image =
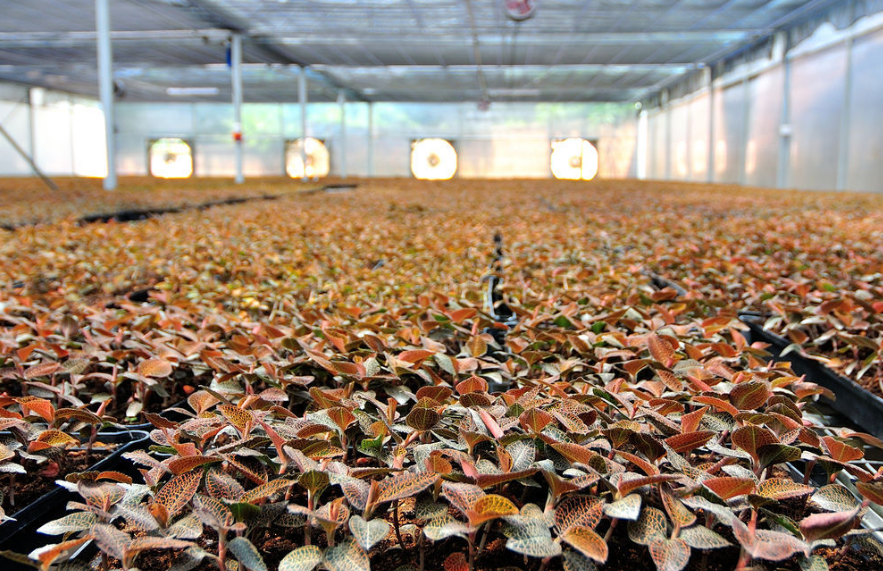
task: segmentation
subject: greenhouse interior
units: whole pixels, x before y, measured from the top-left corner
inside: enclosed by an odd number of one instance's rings
[[[883,0],[0,0],[0,570],[61,571],[879,571],[883,564]]]

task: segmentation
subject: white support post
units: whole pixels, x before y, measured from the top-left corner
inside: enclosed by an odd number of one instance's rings
[[[852,66],[854,38],[850,37],[847,41],[846,46],[846,69],[845,78],[844,101],[841,116],[839,139],[837,171],[837,190],[842,191],[847,189],[849,161],[850,143],[851,111],[852,104],[851,103],[853,87],[853,64]]]
[[[709,123],[707,151],[706,182],[710,183],[714,182],[715,178],[716,159],[715,154],[716,149],[715,108],[716,98],[714,86],[714,68],[708,67],[708,83],[709,95],[708,99],[709,113],[708,119]]]
[[[234,121],[233,134],[235,149],[235,184],[244,184],[243,159],[242,124],[242,115],[241,111],[243,98],[242,75],[242,46],[240,34],[233,34],[231,41],[231,61],[232,101],[234,109]]]
[[[99,90],[101,105],[105,118],[107,174],[103,182],[103,188],[109,191],[117,188],[116,159],[115,123],[114,114],[114,96],[110,26],[109,0],[95,0],[96,23]]]
[[[306,68],[302,67],[298,78],[299,98],[301,121],[301,137],[300,154],[304,170],[303,172],[302,181],[308,181],[307,168],[307,158],[306,145],[308,134],[307,101],[307,87]]]
[[[346,179],[348,175],[347,168],[346,130],[346,99],[344,94],[340,93],[338,97],[338,101],[340,113],[340,140],[339,144],[340,168],[340,175],[342,179]]]
[[[367,153],[368,170],[367,174],[370,178],[374,176],[374,107],[373,102],[369,102],[368,105]]]
[[[779,131],[779,155],[777,175],[777,187],[783,189],[788,187],[790,183],[790,164],[791,142],[792,129],[791,124],[791,75],[792,67],[791,62],[786,53],[783,59],[783,86],[781,115]]]

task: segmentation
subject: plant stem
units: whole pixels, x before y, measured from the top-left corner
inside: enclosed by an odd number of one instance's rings
[[[475,541],[477,530],[476,530],[469,533],[468,538],[468,544],[469,548],[468,555],[468,561],[469,571],[475,571],[474,561],[475,557]]]
[[[393,523],[396,536],[398,543],[404,552],[405,548],[400,531],[399,522],[399,500],[396,500],[393,505],[394,505],[394,521]]]
[[[418,571],[424,571],[425,567],[425,537],[421,531],[419,538],[419,558]]]
[[[605,543],[609,540],[619,520],[615,518],[613,519],[612,519],[609,527],[606,533],[605,534],[604,539]]]

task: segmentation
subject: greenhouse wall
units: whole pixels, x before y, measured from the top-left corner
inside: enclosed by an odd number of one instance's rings
[[[849,190],[883,192],[883,113],[878,102],[883,101],[883,78],[879,62],[883,60],[883,14],[877,13],[840,28],[829,22],[818,23],[811,31],[801,30],[775,38],[764,57],[742,62],[716,75],[710,83],[710,69],[683,83],[694,89],[676,98],[661,97],[657,106],[646,109],[647,135],[639,143],[647,157],[646,178],[745,184],[754,186],[795,188],[814,190]],[[676,85],[669,93],[683,92]]]
[[[32,157],[40,169],[46,174],[52,176],[105,176],[106,170],[103,113],[95,100],[62,92],[26,87],[8,83],[0,83],[0,123],[21,148]],[[34,173],[26,161],[5,138],[0,137],[0,176],[28,176]]]
[[[607,178],[635,177],[636,119],[632,106],[613,104],[516,104],[494,103],[488,111],[480,111],[475,104],[373,103],[373,163],[369,165],[369,105],[365,103],[346,103],[345,142],[341,134],[341,106],[336,103],[309,103],[307,135],[323,140],[331,153],[331,174],[342,175],[345,152],[347,174],[365,176],[410,176],[410,151],[413,140],[429,137],[449,139],[459,151],[458,176],[481,178],[527,177],[546,178],[550,176],[551,139],[581,137],[594,141],[600,152],[600,176]],[[233,106],[213,103],[121,103],[117,105],[118,166],[120,174],[148,175],[147,150],[151,141],[161,137],[180,137],[193,145],[195,175],[200,176],[233,176]],[[248,103],[242,105],[245,176],[284,175],[285,142],[302,136],[299,103],[262,104]]]

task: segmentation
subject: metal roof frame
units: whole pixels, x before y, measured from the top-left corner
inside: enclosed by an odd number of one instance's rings
[[[126,96],[134,100],[182,100],[165,96],[165,87],[186,84],[196,77],[221,87],[217,101],[229,100],[229,72],[224,65],[231,33],[242,35],[246,101],[290,101],[295,91],[285,84],[291,66],[308,68],[311,101],[335,101],[340,94],[352,101],[409,101],[452,102],[494,99],[509,101],[642,101],[701,69],[755,46],[783,29],[819,15],[844,0],[544,0],[534,18],[519,23],[508,20],[497,0],[117,0],[112,4],[115,79],[126,85]],[[0,0],[0,11],[6,16],[0,24],[0,79],[94,95],[95,40],[93,0]],[[267,73],[255,73],[253,66],[266,66]]]

